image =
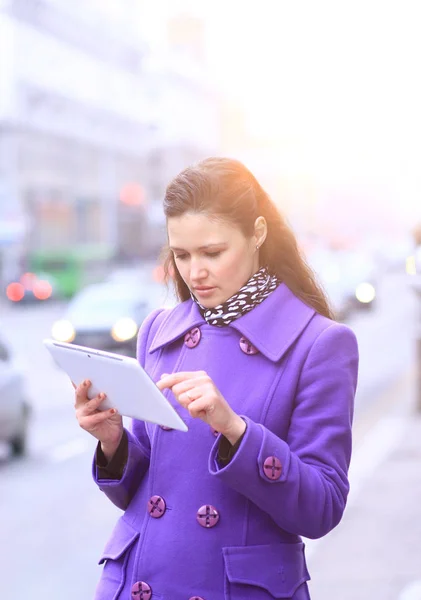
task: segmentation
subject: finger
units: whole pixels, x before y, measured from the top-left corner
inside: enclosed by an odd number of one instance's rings
[[[184,381],[206,375],[205,371],[194,371],[192,372],[178,372],[167,375],[168,374],[163,374],[160,380],[156,383],[159,389],[171,388],[175,385]]]
[[[177,372],[179,373],[167,374],[163,374],[160,379],[157,383],[158,388],[161,390],[168,388],[171,389],[175,385],[184,381],[190,379],[194,376],[194,372]]]
[[[80,384],[76,387],[75,402],[75,406],[78,406],[85,403],[89,400],[88,395],[88,391],[91,385],[91,383],[89,380],[85,380]]]
[[[96,396],[92,399],[88,400],[81,408],[81,413],[82,415],[86,415],[93,414],[99,407],[106,397],[106,394],[101,392],[101,393]]]
[[[174,395],[178,396],[197,387],[197,380],[191,379],[187,379],[189,380],[184,381],[173,386],[171,391],[172,391]]]
[[[192,389],[187,391],[181,394],[177,397],[178,402],[185,408],[188,408],[190,404],[196,401],[201,395],[200,391],[198,391],[196,387]]]
[[[79,419],[79,425],[84,429],[88,430],[92,429],[105,421],[110,418],[116,415],[118,411],[114,408],[99,412],[92,415],[84,416]]]
[[[190,403],[187,407],[187,409],[193,418],[202,417],[208,414],[211,414],[214,410],[214,405],[209,399],[202,397]]]

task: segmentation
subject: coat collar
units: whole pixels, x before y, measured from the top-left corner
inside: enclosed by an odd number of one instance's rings
[[[316,312],[295,296],[285,284],[281,283],[273,293],[251,311],[234,321],[228,326],[236,330],[245,337],[263,354],[272,361],[278,361],[300,335]],[[173,342],[184,335],[194,327],[204,325],[205,321],[201,315],[197,306],[192,300],[186,300],[167,313],[161,323],[155,336],[152,341],[149,351],[151,353]]]

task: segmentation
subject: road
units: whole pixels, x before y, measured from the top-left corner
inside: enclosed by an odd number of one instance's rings
[[[19,600],[28,593],[32,600],[43,600],[58,597],[62,600],[91,600],[101,568],[95,566],[119,512],[92,483],[90,471],[95,442],[77,426],[73,408],[73,390],[66,376],[55,367],[42,344],[42,339],[50,336],[51,323],[62,314],[61,305],[46,305],[28,308],[0,307],[0,327],[8,338],[28,376],[28,386],[34,407],[28,456],[20,460],[11,460],[4,454],[0,462],[0,524],[3,540],[0,565],[0,598],[7,600]],[[378,400],[414,364],[414,336],[415,300],[404,275],[386,275],[380,285],[377,305],[373,311],[354,315],[348,322],[357,335],[360,352],[360,378],[356,401],[356,424],[361,423]]]

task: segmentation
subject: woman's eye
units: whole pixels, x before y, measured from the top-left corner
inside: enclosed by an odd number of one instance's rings
[[[183,260],[188,256],[185,254],[178,254],[180,255],[175,255],[175,258],[178,260]]]
[[[221,254],[221,251],[216,251],[218,252],[214,252],[210,253],[211,252],[206,253],[206,257],[207,256],[211,258],[215,258]]]

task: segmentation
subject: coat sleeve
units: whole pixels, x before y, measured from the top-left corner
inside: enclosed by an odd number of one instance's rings
[[[209,469],[211,474],[246,497],[271,516],[278,526],[290,533],[311,538],[322,537],[335,527],[342,518],[349,489],[348,474],[352,442],[351,431],[358,370],[358,348],[354,333],[345,325],[334,323],[322,332],[313,344],[303,367],[296,395],[294,408],[286,440],[281,439],[264,426],[243,416],[247,424],[246,433],[238,450],[228,466],[222,468],[218,466],[217,453],[218,440],[214,443],[209,460]]]
[[[95,455],[93,463],[93,474],[94,480],[99,487],[118,508],[125,510],[129,504],[149,467],[150,455],[150,441],[143,421],[135,420],[130,420],[130,428],[126,430],[128,444],[127,461],[125,465],[120,479],[100,479],[99,477],[97,456]],[[148,316],[143,323],[139,331],[137,342],[137,358],[142,366],[145,367],[145,357],[149,344],[148,340],[151,329],[156,318],[164,309],[157,309]]]

